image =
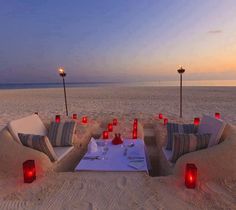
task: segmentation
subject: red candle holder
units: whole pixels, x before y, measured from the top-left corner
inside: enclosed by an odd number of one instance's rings
[[[117,126],[118,122],[118,120],[117,119],[113,119],[113,125],[116,126]]]
[[[138,127],[137,123],[134,123],[133,126],[133,130],[137,130],[138,128]]]
[[[163,119],[163,114],[161,113],[159,113],[159,119]]]
[[[187,165],[186,163],[185,176],[185,184],[187,188],[192,188],[192,189],[196,187],[197,177],[197,166],[196,168],[195,164],[189,163]]]
[[[168,121],[168,119],[166,118],[164,118],[164,125],[167,125]]]
[[[137,130],[133,130],[133,137],[132,135],[133,139],[137,139]]]
[[[215,117],[216,119],[220,119],[221,117],[220,113],[215,113]]]
[[[60,115],[56,115],[55,117],[55,121],[56,123],[60,123]]]
[[[85,117],[82,117],[82,123],[86,124],[88,121],[88,120],[87,116],[83,116]]]
[[[197,126],[200,124],[200,118],[196,117],[195,119],[194,117],[194,125]]]
[[[103,139],[108,139],[109,136],[109,132],[107,131],[103,131]]]
[[[72,117],[72,119],[76,120],[77,118],[77,114],[73,114]]]
[[[134,124],[137,124],[138,123],[138,119],[136,117],[134,120]]]
[[[23,169],[24,183],[32,183],[35,179],[36,181],[36,176],[35,161],[33,160],[28,160],[24,162],[23,165]]]
[[[111,132],[113,131],[113,124],[109,123],[108,126],[108,131]]]

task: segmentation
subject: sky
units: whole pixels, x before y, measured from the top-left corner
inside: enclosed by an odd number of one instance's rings
[[[192,80],[236,79],[236,0],[118,0],[42,0],[38,1],[26,0],[0,0],[0,83],[23,83],[46,82],[56,82],[60,80],[57,71],[58,67],[63,67],[67,74],[67,82],[108,82],[151,81],[174,80],[178,79],[177,69],[182,65],[186,70],[185,79]]]

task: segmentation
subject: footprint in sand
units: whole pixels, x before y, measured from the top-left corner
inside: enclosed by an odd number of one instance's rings
[[[64,208],[62,209],[67,210],[79,210],[77,209],[82,210],[97,210],[96,206],[95,208],[94,206],[91,202],[81,201],[77,201],[69,205],[64,205]]]
[[[117,184],[118,188],[122,189],[126,186],[127,182],[127,178],[123,176],[124,177],[122,177],[117,180]]]

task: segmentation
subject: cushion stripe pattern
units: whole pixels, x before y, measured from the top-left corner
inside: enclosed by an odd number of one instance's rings
[[[67,121],[69,122],[62,122],[60,123],[52,122],[49,129],[48,137],[50,141],[53,146],[71,146],[73,145],[74,135],[75,137],[76,122],[72,121]]]
[[[57,160],[57,156],[54,151],[52,146],[47,136],[35,135],[29,134],[25,134],[19,133],[18,135],[20,140],[23,145],[39,151],[44,153],[49,157],[51,161],[55,161]]]
[[[172,155],[171,162],[175,163],[178,158],[183,155],[190,152],[202,149],[207,148],[211,135],[209,134],[183,134],[175,133],[174,136],[173,142]]]
[[[173,138],[174,133],[180,133],[189,134],[193,133],[193,134],[197,133],[197,127],[193,124],[182,124],[172,123],[168,123],[167,126],[167,142],[166,149],[168,150],[172,150],[172,146]]]

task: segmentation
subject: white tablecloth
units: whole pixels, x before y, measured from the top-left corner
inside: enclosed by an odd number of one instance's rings
[[[98,144],[98,151],[94,153],[86,153],[84,157],[75,168],[75,171],[148,171],[144,147],[144,141],[140,139],[135,140],[131,139],[126,139],[123,144],[119,145],[113,145],[110,140],[97,140]],[[87,159],[85,158],[96,157],[97,155],[98,159]],[[106,155],[104,152],[106,147],[108,148]],[[106,145],[100,145],[101,142],[105,142]],[[133,144],[131,143],[135,143],[133,147],[127,146]],[[127,154],[125,156],[125,150],[127,150]]]

